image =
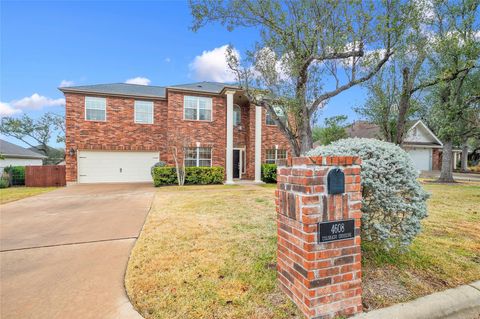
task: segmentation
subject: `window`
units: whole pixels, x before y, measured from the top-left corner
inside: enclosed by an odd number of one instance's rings
[[[282,160],[287,158],[287,151],[283,149],[267,149],[266,152],[266,163],[269,164],[276,164],[278,160]]]
[[[236,105],[234,105],[233,114],[233,125],[235,126],[237,126],[241,125],[241,110],[240,106]]]
[[[184,96],[184,119],[190,120],[211,121],[212,117],[212,98],[189,96]]]
[[[278,117],[283,118],[285,117],[285,114],[282,108],[278,106],[274,106],[273,108]],[[267,111],[266,116],[266,125],[276,125],[276,124],[273,119],[269,112],[270,111]]]
[[[186,149],[185,160],[185,166],[188,167],[211,167],[212,156],[211,149],[212,148],[201,147],[197,147],[199,148],[190,148]]]
[[[135,110],[134,119],[135,123],[146,124],[153,124],[153,110],[154,106],[153,102],[149,101],[135,101],[134,104],[134,112]]]
[[[85,97],[85,119],[91,121],[106,121],[106,99],[104,98],[92,97]]]

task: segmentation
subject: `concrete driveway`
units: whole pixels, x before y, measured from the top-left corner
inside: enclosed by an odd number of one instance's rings
[[[141,318],[128,301],[124,288],[124,275],[130,252],[140,232],[154,195],[154,189],[151,185],[141,184],[93,184],[72,186],[41,195],[2,205],[0,209],[0,272],[1,318]]]

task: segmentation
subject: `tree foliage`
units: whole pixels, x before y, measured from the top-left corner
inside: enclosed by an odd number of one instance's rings
[[[327,145],[333,142],[347,137],[347,133],[345,128],[346,126],[345,121],[347,120],[347,116],[343,115],[339,115],[324,119],[324,126],[320,127],[314,127],[312,131],[313,137],[313,142],[319,141],[323,145]]]
[[[431,105],[429,123],[434,127],[437,134],[444,144],[440,182],[453,182],[452,167],[452,151],[453,145],[463,143],[468,137],[478,135],[479,125],[480,74],[479,76],[480,43],[479,39],[480,29],[477,12],[479,8],[480,0],[466,0],[458,2],[443,1],[434,8],[438,21],[435,27],[439,36],[435,44],[435,54],[429,57],[431,65],[431,72],[434,76],[439,74],[456,75],[451,81],[443,81],[431,89],[428,98],[429,104]]]
[[[53,113],[46,113],[36,120],[25,114],[21,118],[9,117],[5,117],[1,119],[0,132],[4,135],[13,137],[26,144],[37,149],[45,155],[49,156],[51,151],[56,151],[55,155],[59,151],[48,146],[55,133],[57,142],[63,142],[65,138],[65,130],[64,117]]]
[[[315,113],[327,103],[329,99],[351,88],[368,80],[380,70],[397,48],[399,36],[405,27],[405,9],[399,0],[373,1],[302,0],[293,1],[265,0],[261,1],[247,0],[230,0],[226,1],[206,0],[191,0],[190,5],[193,18],[193,29],[196,30],[209,23],[218,22],[231,30],[238,27],[256,27],[260,33],[260,38],[252,51],[247,52],[247,58],[241,60],[233,48],[228,49],[228,62],[250,102],[265,108],[271,113],[274,121],[288,139],[295,156],[304,153],[312,147],[311,123]],[[280,107],[289,116],[281,117],[275,115],[274,107]]]
[[[329,145],[316,148],[308,153],[309,156],[337,155],[346,156],[360,156],[362,160],[361,171],[362,197],[362,240],[371,241],[387,249],[397,246],[408,246],[421,229],[421,220],[427,216],[427,209],[426,202],[428,195],[417,180],[418,173],[409,155],[398,146],[390,143],[373,139],[364,139],[354,138],[340,140]]]

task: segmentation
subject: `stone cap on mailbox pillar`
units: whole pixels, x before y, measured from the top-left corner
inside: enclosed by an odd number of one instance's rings
[[[278,237],[277,262],[278,276],[282,290],[291,298],[308,318],[333,318],[339,315],[348,316],[362,311],[361,292],[361,258],[360,241],[361,195],[360,172],[361,159],[353,156],[319,156],[292,158],[279,165],[277,171],[277,183],[276,198]]]

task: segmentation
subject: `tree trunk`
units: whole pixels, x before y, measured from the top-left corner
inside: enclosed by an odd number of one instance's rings
[[[441,173],[439,178],[439,182],[452,183],[456,181],[453,179],[453,175],[452,173],[453,169],[452,164],[453,166],[452,159],[452,152],[453,144],[451,140],[449,140],[444,142],[443,149],[442,160]]]
[[[398,108],[397,125],[395,144],[400,145],[402,144],[404,138],[404,134],[406,121],[406,117],[408,110],[410,106],[410,99],[411,95],[410,93],[411,89],[410,86],[411,86],[409,78],[409,69],[404,67],[402,74],[403,74],[402,91],[400,99]]]
[[[464,142],[462,146],[461,163],[461,171],[464,172],[468,172],[468,146],[466,142]]]
[[[300,138],[301,136],[300,145],[300,155],[304,155],[313,148],[313,143],[311,127],[309,119],[306,116],[301,129],[301,133]]]

